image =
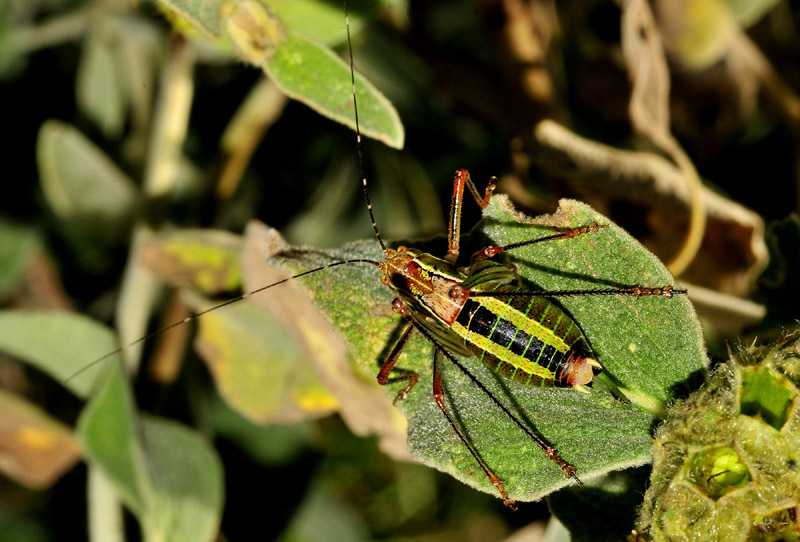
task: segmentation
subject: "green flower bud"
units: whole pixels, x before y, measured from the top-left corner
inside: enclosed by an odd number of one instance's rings
[[[673,405],[655,435],[653,473],[637,523],[637,530],[650,540],[661,541],[725,540],[733,542],[749,540],[800,540],[797,514],[800,500],[800,341],[793,339],[771,348],[752,348],[735,355],[729,362],[718,366],[702,389]]]

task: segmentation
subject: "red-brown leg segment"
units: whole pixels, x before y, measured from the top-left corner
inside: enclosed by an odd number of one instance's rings
[[[609,225],[598,225],[596,222],[592,224],[567,231],[543,237],[502,246],[497,247],[491,246],[483,249],[477,253],[477,257],[483,259],[492,257],[499,253],[518,248],[546,241],[561,239],[567,239],[590,233],[595,233],[601,228],[607,228]]]
[[[548,459],[554,462],[561,468],[562,472],[566,478],[571,478],[581,486],[583,482],[578,478],[576,468],[561,458],[557,449],[549,445],[540,437],[534,433],[516,416],[478,379],[454,356],[440,345],[432,335],[422,327],[417,326],[417,330],[431,342],[435,346],[436,352],[444,356],[466,376],[513,422],[535,443],[540,447]],[[452,425],[452,420],[448,419]],[[463,435],[458,435],[463,439]]]
[[[434,351],[434,362],[433,393],[434,399],[450,425],[459,438],[469,451],[489,479],[490,483],[498,490],[503,500],[504,505],[515,511],[517,511],[516,502],[510,498],[499,478],[494,473],[479,455],[463,432],[454,421],[451,417],[444,402],[444,394],[442,380],[442,373],[443,369],[440,357],[441,355],[437,345]]]
[[[454,264],[459,254],[460,240],[460,229],[464,188],[466,185],[479,207],[482,209],[487,207],[495,187],[495,177],[491,179],[482,198],[477,188],[466,169],[461,169],[456,172],[454,181],[450,212],[448,253],[445,258],[449,263]]]
[[[377,377],[377,382],[381,385],[387,385],[393,383],[404,381],[408,381],[407,386],[397,394],[392,404],[396,404],[398,400],[405,400],[409,392],[416,384],[420,376],[415,372],[408,371],[404,375],[391,378],[389,376],[395,365],[402,351],[412,334],[415,328],[413,324],[409,322],[402,334],[381,366],[380,370]]]
[[[635,286],[620,288],[590,289],[562,290],[540,290],[515,292],[514,297],[556,297],[600,295],[624,295],[639,298],[649,296],[656,296],[670,299],[677,294],[686,294],[688,290],[682,290],[676,289],[670,285],[662,287],[653,287]],[[494,292],[474,292],[470,291],[468,297],[489,297],[498,295]]]

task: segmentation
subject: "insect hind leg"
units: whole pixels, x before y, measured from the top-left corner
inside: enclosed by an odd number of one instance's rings
[[[444,399],[443,381],[442,380],[443,368],[441,360],[442,354],[439,345],[435,345],[434,354],[433,396],[436,403],[451,427],[489,479],[490,483],[497,489],[501,496],[504,505],[515,511],[517,510],[516,502],[510,498],[501,481],[480,456],[462,430],[452,418],[445,404]]]
[[[477,452],[460,429],[456,426],[454,421],[450,416],[443,401],[443,394],[437,393],[442,391],[441,372],[442,368],[440,360],[441,356],[445,357],[452,363],[466,376],[529,438],[542,450],[546,457],[557,464],[566,478],[570,478],[582,486],[582,481],[578,478],[576,468],[561,458],[557,449],[549,445],[545,440],[534,433],[516,416],[478,379],[454,356],[424,328],[411,320],[412,325],[434,345],[435,352],[434,361],[434,397],[439,407],[445,415],[451,426],[484,471],[492,484],[500,492],[505,504],[515,510],[515,502],[508,497],[502,484],[499,479],[479,456]]]

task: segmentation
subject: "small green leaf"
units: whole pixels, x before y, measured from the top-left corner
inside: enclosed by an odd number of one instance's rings
[[[231,44],[239,57],[262,68],[278,87],[288,96],[304,103],[319,113],[355,130],[354,110],[351,85],[350,67],[328,47],[302,33],[301,29],[288,26],[271,12],[267,3],[256,0],[161,0],[163,4],[210,39],[225,37],[230,41],[216,41],[217,46],[227,51]],[[361,131],[364,136],[374,138],[394,148],[402,148],[404,144],[404,127],[391,102],[364,77],[356,73],[356,87]],[[309,7],[278,4],[278,10],[292,15],[291,22],[297,21],[297,13]],[[342,23],[345,15],[340,11]]]
[[[39,239],[32,229],[11,223],[0,219],[0,298],[4,296],[15,284],[21,278],[25,268],[34,252],[39,247]]]
[[[115,364],[114,369],[83,412],[78,424],[78,432],[89,460],[96,465],[111,482],[140,522],[145,541],[211,541],[216,537],[220,521],[223,497],[223,477],[221,463],[211,447],[198,434],[180,425],[151,417],[139,418],[129,388],[119,364]]]
[[[123,87],[121,59],[117,49],[116,29],[110,16],[98,20],[90,32],[83,50],[76,80],[76,100],[79,106],[107,137],[115,138],[120,135],[124,127],[127,109]]]
[[[139,428],[132,396],[120,364],[115,363],[103,383],[84,410],[79,420],[77,429],[88,460],[97,464],[114,485],[128,507],[141,519],[147,511],[152,490],[151,481],[147,475],[144,456],[139,439]]]
[[[336,43],[344,40],[344,14],[342,4],[332,3],[324,0],[158,0],[166,7],[195,29],[210,38],[219,38],[222,34],[224,15],[223,4],[230,3],[241,4],[257,2],[266,6],[290,27],[318,41],[325,43]],[[362,19],[361,15],[378,4],[377,0],[351,0],[349,8],[351,28],[359,26]]]
[[[142,439],[149,476],[152,480],[153,493],[150,505],[150,517],[147,521],[154,533],[153,539],[180,542],[212,541],[217,539],[224,497],[224,485],[222,464],[215,451],[199,433],[175,422],[147,416],[142,418]]]
[[[675,391],[690,376],[705,369],[702,337],[690,304],[684,297],[635,299],[623,296],[580,296],[558,300],[582,328],[602,365],[635,397],[654,410],[674,396]],[[494,395],[573,464],[584,481],[611,471],[649,462],[652,414],[597,390],[585,395],[571,389],[541,389],[522,386],[502,379],[474,358],[467,358],[462,362]],[[657,259],[614,225],[595,234],[533,246],[510,253],[523,277],[543,289],[597,288],[639,284],[662,286],[675,283]],[[565,480],[561,471],[478,389],[454,367],[448,366],[444,375],[448,408],[488,465],[498,474],[512,498],[523,501],[534,500],[573,482]],[[397,337],[403,321],[390,310],[391,293],[380,282],[378,272],[367,264],[343,265],[299,280],[343,335],[360,367],[373,379]],[[431,397],[432,347],[420,336],[408,344],[396,366],[420,372],[420,382],[405,401],[398,405],[408,419],[409,448],[419,461],[451,474],[470,485],[487,492],[495,492],[473,458],[457,438]],[[500,245],[553,233],[552,227],[572,228],[593,222],[608,223],[608,219],[577,202],[564,201],[558,214],[537,220],[535,224],[514,212],[504,197],[494,197],[479,231]],[[360,258],[383,260],[376,242],[355,243],[327,256],[298,250],[297,258],[284,263],[297,271],[341,259]],[[400,389],[390,385],[384,390],[392,398]],[[443,254],[446,248],[442,242],[434,254]]]
[[[117,346],[114,333],[106,327],[84,316],[65,312],[26,310],[0,311],[0,349],[44,371],[59,381],[79,397],[86,398],[105,363],[87,368],[87,362],[114,350]],[[110,364],[117,356],[106,361]]]
[[[44,194],[54,212],[64,220],[73,220],[93,232],[104,235],[117,235],[126,232],[134,215],[138,201],[138,191],[134,184],[103,152],[71,125],[54,120],[47,120],[40,129],[37,141],[37,162]]]
[[[320,114],[354,129],[355,125],[349,65],[328,48],[298,33],[290,31],[285,41],[276,48],[273,56],[263,63],[264,70],[287,95],[304,103]],[[361,133],[366,136],[379,140],[394,148],[402,148],[404,143],[404,128],[394,107],[365,77],[356,73],[356,87]]]

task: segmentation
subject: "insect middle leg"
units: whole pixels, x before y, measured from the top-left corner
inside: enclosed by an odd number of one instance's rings
[[[460,169],[456,173],[451,201],[450,218],[448,230],[448,252],[445,258],[450,264],[454,264],[459,255],[460,239],[461,218],[464,188],[466,187],[470,192],[478,205],[482,209],[487,208],[495,187],[495,177],[491,178],[482,198],[475,184],[466,169]]]
[[[467,188],[480,208],[484,209],[488,206],[495,187],[496,178],[492,176],[482,198],[467,169],[461,169],[456,172],[454,180],[450,211],[450,217],[448,229],[448,252],[444,259],[454,266],[460,251],[460,231],[464,189]],[[543,237],[502,246],[492,246],[486,247],[477,253],[477,257],[482,259],[494,256],[498,253],[546,241],[560,239],[567,239],[590,233],[596,233],[599,229],[609,227],[593,223],[589,225]]]

